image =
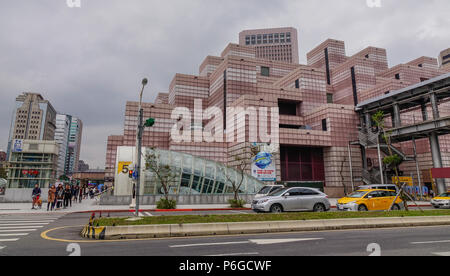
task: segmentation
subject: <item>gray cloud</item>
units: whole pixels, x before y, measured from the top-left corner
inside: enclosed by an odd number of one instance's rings
[[[12,1],[0,0],[0,148],[6,148],[14,99],[20,93],[26,91],[38,92],[51,102],[57,111],[80,117],[84,121],[83,143],[81,157],[94,167],[104,167],[107,135],[121,134],[123,126],[123,116],[126,100],[137,100],[140,80],[144,77],[150,78],[150,84],[144,97],[144,101],[152,101],[158,92],[166,92],[175,73],[197,74],[200,64],[206,55],[219,55],[228,42],[237,42],[239,32],[244,29],[289,26],[296,27],[299,31],[301,63],[306,63],[306,53],[328,37],[346,41],[348,56],[370,45],[387,48],[390,67],[423,55],[436,57],[441,50],[450,46],[450,25],[448,0],[381,0],[382,8],[369,8],[364,0],[291,0],[240,0],[221,1],[217,0],[170,0],[166,1],[150,0],[81,0],[81,8],[67,8],[66,0]]]

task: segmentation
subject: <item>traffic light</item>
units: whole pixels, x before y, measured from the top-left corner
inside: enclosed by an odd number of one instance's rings
[[[133,178],[133,170],[129,170],[128,174],[129,172],[129,178]]]
[[[155,124],[155,120],[154,118],[150,118],[147,120],[146,121],[144,125],[146,127],[151,127]]]

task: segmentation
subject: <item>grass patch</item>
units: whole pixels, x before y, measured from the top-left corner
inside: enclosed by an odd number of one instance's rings
[[[160,216],[144,217],[143,219],[136,221],[126,221],[127,218],[100,218],[94,220],[94,226],[114,226],[137,225],[175,224],[188,224],[211,223],[249,222],[274,221],[301,220],[339,219],[356,218],[370,218],[393,217],[407,217],[430,216],[450,216],[450,210],[428,210],[423,212],[419,211],[415,211],[369,212],[335,212],[313,213],[306,212],[298,213],[266,214],[242,214],[220,215],[195,215],[173,216]]]

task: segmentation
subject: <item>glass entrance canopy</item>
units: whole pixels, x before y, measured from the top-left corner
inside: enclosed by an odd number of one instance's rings
[[[157,167],[167,166],[172,177],[165,178],[170,180],[170,194],[175,195],[206,194],[212,195],[229,194],[233,194],[232,182],[238,185],[241,181],[242,174],[236,170],[219,163],[183,153],[165,150],[147,148],[145,151],[145,156],[154,155],[157,166],[153,165],[152,168]],[[144,194],[150,195],[163,194],[163,188],[159,179],[154,170],[150,169],[143,164],[144,190]],[[244,178],[239,192],[242,194],[254,194],[266,185],[250,175],[244,174]]]

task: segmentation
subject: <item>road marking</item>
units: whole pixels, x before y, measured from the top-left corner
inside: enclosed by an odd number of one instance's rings
[[[450,243],[450,240],[444,240],[442,241],[433,241],[417,242],[413,242],[410,244],[428,244],[443,243]]]
[[[0,233],[18,232],[31,231],[35,231],[38,229],[12,229],[10,230],[0,230]]]
[[[232,253],[226,254],[210,255],[205,255],[208,257],[212,257],[229,256],[234,256],[251,255],[259,255],[259,253],[257,252],[249,252],[247,253]]]
[[[27,226],[32,226],[34,227],[36,225],[46,225],[50,223],[20,223],[16,224],[14,223],[12,224],[0,224],[0,226],[25,226],[29,225]]]
[[[148,212],[143,212],[148,216],[154,216],[152,214]]]
[[[449,257],[450,256],[450,252],[439,252],[441,253],[437,252],[439,253],[432,253],[433,255],[440,256]]]
[[[15,233],[13,234],[0,234],[0,237],[15,236],[25,236],[30,234],[28,233]]]
[[[45,226],[17,226],[15,227],[0,227],[0,230],[11,229],[29,229],[30,227],[37,228],[41,228]]]
[[[7,247],[5,246],[0,246],[0,250],[4,249],[5,248]]]
[[[0,239],[0,242],[10,242],[17,241],[20,239]]]
[[[4,223],[50,223],[54,221],[51,221],[44,220],[38,221],[24,221],[12,220],[10,221],[0,221],[0,225],[2,225]]]
[[[264,239],[250,240],[251,243],[254,243],[260,245],[267,245],[285,243],[292,243],[297,242],[308,241],[323,240],[323,238],[305,238],[303,239]]]
[[[243,241],[239,242],[231,242],[213,243],[208,243],[194,244],[176,245],[169,246],[169,247],[174,248],[190,247],[207,246],[225,245],[243,244],[248,244],[251,242],[249,241]]]

